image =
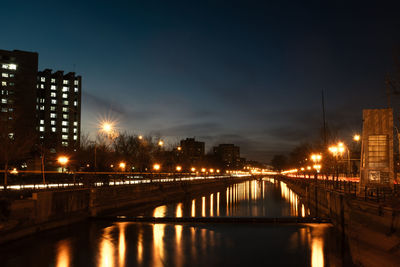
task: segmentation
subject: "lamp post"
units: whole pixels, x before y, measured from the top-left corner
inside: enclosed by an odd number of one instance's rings
[[[64,171],[64,169],[69,160],[69,158],[65,156],[59,156],[57,159],[58,163],[62,166],[62,174]]]
[[[311,157],[310,157],[314,164],[313,168],[316,170],[315,177],[315,179],[318,179],[318,173],[320,172],[321,166],[320,164],[319,164],[322,158],[322,155],[320,154],[312,154]]]

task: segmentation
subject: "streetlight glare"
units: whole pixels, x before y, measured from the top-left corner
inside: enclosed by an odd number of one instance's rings
[[[357,134],[353,136],[353,140],[357,142],[360,140],[360,136],[361,135]]]
[[[159,146],[163,146],[164,144],[164,143],[161,139],[158,143]]]
[[[59,156],[61,157],[58,157],[57,161],[62,165],[63,165],[67,164],[69,160],[68,157],[64,156]]]
[[[196,168],[192,167],[191,170],[193,172],[197,171],[196,170]]]
[[[157,171],[160,170],[161,167],[160,164],[154,164],[153,167],[153,169]]]
[[[176,166],[176,171],[178,171],[178,172],[182,170],[182,167],[180,166]]]
[[[126,163],[125,162],[121,162],[120,161],[119,166],[121,169],[125,169],[126,165]]]

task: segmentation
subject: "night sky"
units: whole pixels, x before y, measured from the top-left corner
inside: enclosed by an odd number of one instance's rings
[[[363,108],[381,108],[386,106],[385,75],[394,71],[394,53],[400,50],[400,4],[386,2],[371,4],[364,1],[343,4],[295,1],[277,1],[275,5],[267,1],[181,1],[64,1],[2,1],[1,8],[0,49],[34,51],[39,53],[39,69],[50,68],[54,70],[74,71],[83,77],[82,116],[82,131],[95,135],[98,121],[103,118],[117,119],[119,131],[147,135],[159,135],[171,144],[187,137],[193,137],[206,142],[206,149],[217,143],[234,143],[240,146],[242,156],[267,163],[274,154],[289,151],[302,142],[318,139],[322,125],[321,90],[325,92],[327,125],[336,131],[343,140],[349,140],[352,134],[361,131]]]

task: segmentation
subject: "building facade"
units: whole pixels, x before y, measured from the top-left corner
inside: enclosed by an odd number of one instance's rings
[[[21,51],[17,50],[12,51],[0,50],[0,80],[1,84],[0,93],[0,132],[5,141],[11,140],[16,136],[21,136],[25,139],[32,139],[31,144],[26,142],[26,146],[31,146],[33,152],[35,146],[39,145],[53,153],[74,151],[79,148],[80,140],[81,114],[81,77],[72,72],[66,74],[62,71],[53,72],[49,69],[38,72],[38,53]]]
[[[1,130],[2,134],[7,134],[11,138],[18,132],[27,137],[35,134],[36,120],[35,114],[36,84],[36,80],[38,68],[38,54],[34,53],[15,50],[13,51],[0,50],[0,66],[1,78],[0,112]]]
[[[186,138],[185,140],[181,140],[180,143],[180,153],[182,154],[183,158],[187,160],[190,165],[196,166],[201,163],[204,157],[205,153],[205,144],[204,142],[196,141],[195,138]]]
[[[65,74],[61,71],[52,72],[49,68],[38,73],[37,78],[37,94],[36,101],[37,129],[41,142],[48,148],[52,150],[65,150],[69,151],[78,149],[80,142],[81,110],[81,76],[77,76],[72,72]]]
[[[216,147],[213,148],[214,154],[218,160],[222,163],[224,168],[230,170],[237,170],[241,168],[240,148],[239,147],[234,145],[235,144],[221,144]]]

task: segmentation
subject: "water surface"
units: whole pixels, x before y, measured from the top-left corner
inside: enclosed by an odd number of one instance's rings
[[[169,224],[160,224],[93,221],[78,224],[68,227],[38,234],[7,245],[0,248],[1,266],[124,266],[331,266],[352,266],[348,251],[342,241],[330,224],[288,225],[243,224],[203,224],[199,223]],[[188,216],[193,217],[204,216],[266,216],[270,217],[289,216],[308,216],[308,211],[296,195],[283,184],[270,180],[246,182],[179,202],[167,204],[144,211],[140,215],[153,216]],[[120,214],[132,215],[129,210]]]

